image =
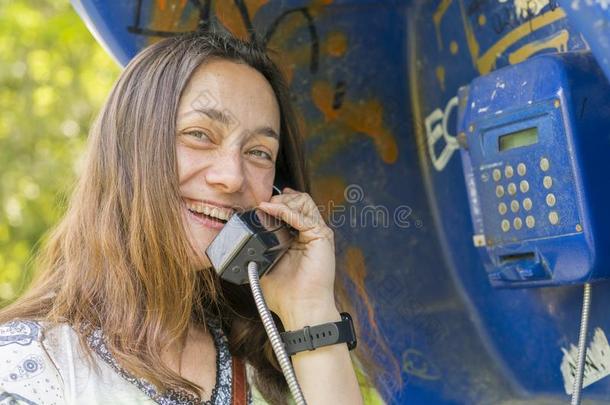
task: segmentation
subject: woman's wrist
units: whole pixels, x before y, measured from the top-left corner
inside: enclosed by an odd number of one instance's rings
[[[286,331],[292,331],[300,329],[306,326],[312,326],[330,322],[336,322],[342,320],[334,302],[331,303],[329,303],[310,305],[298,305],[290,310],[282,313],[278,314]]]

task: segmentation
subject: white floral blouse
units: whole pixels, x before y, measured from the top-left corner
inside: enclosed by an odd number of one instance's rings
[[[232,360],[227,339],[218,323],[213,320],[208,323],[215,343],[217,368],[216,381],[210,400],[202,402],[187,394],[174,391],[164,395],[157,392],[154,386],[143,379],[137,378],[121,368],[106,347],[102,333],[98,330],[88,337],[87,341],[94,354],[96,367],[90,366],[81,347],[76,332],[66,324],[51,324],[24,320],[0,324],[0,405],[34,405],[85,404],[89,405],[106,404],[140,404],[187,405],[199,404],[212,405],[230,404],[232,397]],[[252,392],[248,389],[248,403],[253,405]],[[248,365],[249,378],[252,371]]]

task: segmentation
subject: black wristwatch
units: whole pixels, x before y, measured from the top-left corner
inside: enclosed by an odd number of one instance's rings
[[[299,330],[294,331],[282,332],[281,336],[287,352],[290,356],[299,352],[307,350],[314,350],[320,347],[341,343],[347,343],[348,349],[353,350],[357,344],[356,336],[351,316],[346,312],[341,312],[341,321],[335,322],[331,322],[314,326],[306,326]]]

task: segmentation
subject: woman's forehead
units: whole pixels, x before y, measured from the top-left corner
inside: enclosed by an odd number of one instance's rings
[[[279,107],[272,87],[263,75],[255,69],[247,65],[220,59],[215,59],[198,67],[191,77],[183,93],[179,108],[179,116],[186,116],[190,112],[204,109],[221,111],[243,125],[267,125],[279,132]]]

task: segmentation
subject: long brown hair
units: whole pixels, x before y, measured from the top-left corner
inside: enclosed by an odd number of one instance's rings
[[[68,323],[80,332],[82,346],[87,348],[84,339],[93,329],[101,328],[109,348],[123,368],[157,386],[160,390],[183,389],[198,393],[198,386],[180,376],[164,365],[161,356],[162,350],[185,335],[190,321],[203,322],[207,315],[219,317],[228,336],[231,352],[249,362],[255,369],[255,385],[270,403],[285,403],[287,388],[258,315],[249,288],[221,283],[213,271],[196,271],[195,253],[189,242],[182,220],[182,200],[179,192],[175,145],[176,115],[181,94],[193,72],[211,58],[221,58],[249,65],[263,74],[273,88],[280,107],[281,121],[281,141],[276,170],[286,183],[297,190],[309,192],[310,186],[306,168],[303,143],[287,87],[277,67],[256,41],[245,42],[225,34],[206,32],[189,34],[163,40],[146,48],[133,59],[119,77],[90,132],[84,168],[63,219],[49,235],[37,261],[39,274],[28,291],[15,302],[0,312],[0,322],[26,318]]]

